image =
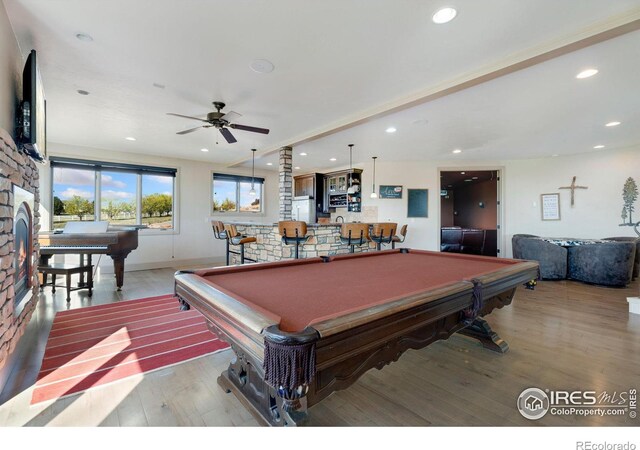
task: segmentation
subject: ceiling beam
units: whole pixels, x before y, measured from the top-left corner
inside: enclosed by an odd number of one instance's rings
[[[454,79],[415,93],[408,97],[389,102],[361,112],[282,142],[258,151],[258,156],[267,156],[276,152],[283,146],[295,146],[310,142],[360,125],[376,119],[432,101],[550,60],[635,31],[640,30],[640,8],[636,8],[629,12],[592,25],[577,33],[557,39],[512,55],[505,59]],[[244,158],[230,164],[228,167],[237,167],[251,159]]]

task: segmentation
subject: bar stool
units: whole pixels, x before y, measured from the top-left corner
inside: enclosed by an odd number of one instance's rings
[[[377,243],[377,250],[381,250],[382,244],[387,244],[392,243],[393,238],[396,233],[397,225],[396,223],[386,222],[381,223],[374,223],[372,226],[371,236],[371,240]]]
[[[299,259],[299,245],[307,240],[307,226],[305,222],[299,221],[280,221],[278,224],[279,233],[282,238],[282,242],[286,245],[295,245],[295,259]]]
[[[395,249],[395,244],[398,243],[402,243],[405,241],[406,237],[407,228],[407,224],[405,224],[401,227],[399,235],[394,235],[392,239],[392,249]]]
[[[361,246],[366,244],[370,241],[369,234],[369,225],[362,223],[343,223],[341,226],[341,232],[340,239],[343,244],[350,246],[350,253],[354,253],[355,245]]]
[[[233,224],[225,224],[224,229],[227,237],[228,245],[240,246],[240,252],[230,250],[230,248],[227,252],[227,263],[229,260],[229,253],[237,254],[240,255],[242,265],[246,261],[253,262],[257,262],[256,260],[245,257],[245,244],[257,242],[257,238],[254,236],[249,236],[241,235]]]
[[[225,227],[222,221],[211,221],[212,227],[214,233],[214,237],[219,240],[224,240],[225,242],[226,250],[225,248],[226,254],[226,265],[229,265],[229,251],[230,253],[229,243],[225,229]]]

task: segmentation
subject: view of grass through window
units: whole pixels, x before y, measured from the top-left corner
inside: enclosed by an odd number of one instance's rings
[[[53,172],[54,183],[53,186],[53,228],[62,228],[67,221],[95,221],[95,172],[91,170],[83,170],[64,168],[56,168]]]
[[[142,175],[142,200],[141,204],[142,222],[150,228],[173,228],[173,223],[172,217],[173,213],[173,186],[174,178],[170,176],[148,175]]]
[[[241,177],[234,181],[230,175],[220,179],[214,177],[213,184],[213,212],[262,212],[262,191],[263,185],[261,180],[253,183],[253,187],[255,191],[255,195],[251,195],[252,182],[240,181]]]
[[[68,221],[85,221],[104,220],[113,225],[125,225],[143,224],[150,228],[173,229],[173,203],[174,177],[167,175],[140,174],[133,171],[99,171],[60,167],[53,167],[53,228],[63,228]],[[95,207],[97,200],[99,205],[98,212]]]

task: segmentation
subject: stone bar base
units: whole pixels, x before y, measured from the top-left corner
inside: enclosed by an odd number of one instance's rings
[[[285,259],[293,259],[295,255],[295,245],[284,245],[278,232],[277,224],[235,223],[238,232],[245,236],[256,236],[257,242],[245,246],[245,257],[261,262],[279,261]],[[340,238],[340,225],[330,224],[309,224],[307,233],[309,237],[305,244],[299,246],[299,258],[307,258],[349,253],[350,249],[348,245],[341,243]],[[373,251],[377,248],[375,243],[371,242],[367,245],[355,246],[354,252]],[[230,264],[240,264],[240,256],[231,254]],[[232,250],[238,250],[239,246],[232,246]]]

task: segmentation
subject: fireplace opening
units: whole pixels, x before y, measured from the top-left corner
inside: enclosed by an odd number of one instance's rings
[[[22,301],[30,290],[32,285],[33,275],[32,261],[33,257],[33,221],[32,208],[29,203],[33,201],[33,194],[15,186],[13,188],[14,197],[13,236],[14,249],[13,266],[15,270],[14,276],[15,308],[17,310]]]
[[[14,220],[14,246],[15,250],[14,263],[15,271],[14,278],[15,300],[17,304],[27,292],[31,286],[31,277],[30,256],[31,252],[30,245],[31,236],[30,227],[30,216],[27,203],[22,203],[19,207]]]

